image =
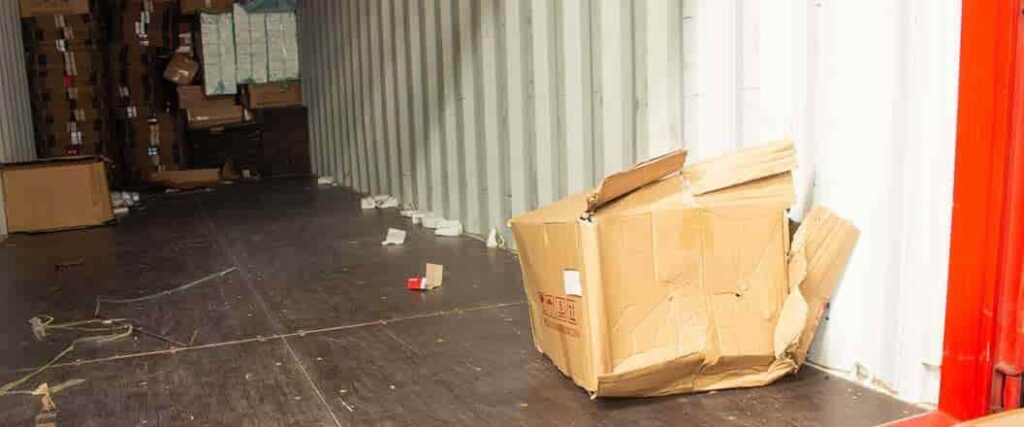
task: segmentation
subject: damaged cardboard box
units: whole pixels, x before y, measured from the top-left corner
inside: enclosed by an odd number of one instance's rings
[[[805,359],[820,318],[857,239],[858,230],[821,207],[813,208],[791,242],[787,212],[795,197],[790,171],[795,167],[794,147],[785,140],[684,167],[686,151],[676,151],[605,178],[596,190],[567,198],[510,220],[518,248],[529,305],[534,343],[562,372],[593,395],[613,397],[652,396],[764,385],[796,371]]]

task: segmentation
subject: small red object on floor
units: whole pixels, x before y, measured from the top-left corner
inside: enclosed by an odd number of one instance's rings
[[[408,290],[423,290],[422,284],[423,278],[415,277],[413,278],[409,278],[407,282],[407,286]]]

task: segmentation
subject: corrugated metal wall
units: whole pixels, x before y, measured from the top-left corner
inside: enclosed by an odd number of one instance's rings
[[[34,135],[20,22],[19,3],[15,1],[0,1],[0,39],[5,40],[0,45],[0,58],[4,58],[0,63],[0,163],[32,160],[36,158]],[[0,197],[0,239],[7,234],[5,211],[2,197]],[[0,182],[0,192],[2,192],[2,182]]]
[[[463,221],[468,232],[482,234],[495,226],[504,230],[508,217],[593,186],[603,175],[682,145],[684,113],[684,3],[672,0],[521,0],[306,0],[301,2],[300,23],[304,98],[310,110],[314,172],[337,177],[342,184],[366,193],[388,193],[419,209]]]
[[[2,1],[0,5],[0,36],[4,41],[0,46],[0,57],[5,58],[0,63],[0,119],[0,162],[28,161],[36,158],[33,129],[23,46],[21,36],[19,5],[17,1]]]

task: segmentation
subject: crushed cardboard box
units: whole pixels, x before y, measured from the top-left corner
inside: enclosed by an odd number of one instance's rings
[[[858,230],[820,206],[813,208],[791,242],[787,212],[795,197],[790,171],[796,166],[792,143],[785,141],[742,150],[730,155],[684,167],[686,151],[673,152],[605,178],[595,191],[576,195],[511,219],[510,223],[520,255],[525,290],[528,297],[534,343],[568,377],[595,396],[621,397],[662,395],[765,385],[797,370],[804,360],[821,316],[857,239]]]

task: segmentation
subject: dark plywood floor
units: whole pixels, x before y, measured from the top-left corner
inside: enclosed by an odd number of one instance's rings
[[[219,187],[210,192],[155,196],[118,226],[33,236],[16,234],[0,246],[0,382],[9,381],[46,362],[70,342],[72,335],[58,334],[37,342],[25,319],[47,313],[62,321],[90,318],[98,295],[127,299],[170,289],[233,266],[234,271],[190,289],[141,303],[101,305],[102,316],[127,319],[185,346],[180,347],[142,334],[102,345],[79,346],[61,362],[22,387],[82,378],[86,382],[57,394],[59,425],[90,426],[187,425],[263,426],[434,425],[546,425],[869,426],[918,412],[915,408],[810,368],[769,387],[653,399],[591,400],[533,349],[516,258],[469,238],[439,238],[413,227],[394,210],[361,212],[355,194],[302,181],[272,181]],[[21,395],[0,396],[0,426],[30,426],[39,406],[37,398]],[[405,278],[421,273],[425,262],[445,264],[445,287],[427,294],[404,290]],[[383,248],[380,243],[388,226],[411,230],[405,246]],[[80,265],[57,269],[56,264],[80,261]]]

